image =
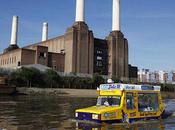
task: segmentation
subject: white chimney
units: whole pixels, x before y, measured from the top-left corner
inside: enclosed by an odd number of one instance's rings
[[[13,16],[12,26],[11,39],[10,45],[17,45],[17,41],[18,27],[18,16]]]
[[[112,20],[113,18],[112,23],[112,31],[120,31],[120,0],[113,0],[113,16]]]
[[[84,12],[85,5],[84,0],[76,0],[76,17],[75,21],[78,22],[84,22],[84,16],[85,10]]]
[[[42,35],[42,41],[46,41],[48,38],[48,23],[44,22],[43,24]]]

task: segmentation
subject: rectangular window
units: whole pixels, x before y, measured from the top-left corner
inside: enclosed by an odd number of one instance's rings
[[[158,94],[153,93],[155,94],[149,93],[139,93],[138,98],[138,108],[140,112],[148,112],[146,111],[151,112],[152,111],[153,112],[158,111],[159,107],[158,100]]]
[[[97,50],[97,54],[102,54],[102,51],[101,50]]]
[[[126,93],[126,108],[130,110],[134,109],[134,98],[133,93]]]
[[[102,61],[97,61],[96,64],[98,67],[102,67],[103,66]]]
[[[18,65],[19,66],[21,66],[21,62],[19,60]]]
[[[102,60],[102,57],[101,56],[97,56],[97,60]]]
[[[60,53],[64,54],[65,53],[65,49],[61,49],[60,52]]]
[[[40,58],[46,58],[46,53],[44,52],[40,52],[39,55]]]

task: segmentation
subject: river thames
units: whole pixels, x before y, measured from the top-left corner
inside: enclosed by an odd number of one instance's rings
[[[99,125],[86,122],[86,123],[77,122],[74,118],[74,114],[76,109],[91,106],[96,104],[96,98],[81,98],[50,96],[31,96],[17,96],[13,97],[7,96],[0,96],[0,129],[13,130],[75,130],[79,127],[83,130],[175,130],[175,116],[172,116],[167,119],[160,121],[137,122],[131,125],[123,124],[111,124],[113,125],[101,124]],[[166,103],[169,109],[173,110],[175,107],[175,100],[167,100]]]

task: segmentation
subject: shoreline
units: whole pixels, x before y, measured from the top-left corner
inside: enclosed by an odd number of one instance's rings
[[[22,94],[27,95],[38,95],[55,96],[60,96],[77,97],[82,97],[97,98],[98,95],[97,90],[91,89],[72,89],[56,88],[27,88],[23,87],[21,88],[17,88],[17,91]],[[175,95],[174,92],[161,92],[162,98],[163,99],[175,99]]]
[[[96,98],[98,95],[96,90],[90,89],[72,89],[56,88],[26,88],[22,87],[24,88],[17,88],[17,90],[20,94],[29,95],[39,95],[54,96],[61,96],[76,97],[83,97]]]

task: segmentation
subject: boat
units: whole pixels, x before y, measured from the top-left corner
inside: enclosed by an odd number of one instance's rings
[[[16,87],[12,86],[9,86],[7,82],[8,77],[4,76],[1,76],[0,79],[0,95],[12,95],[16,93],[17,91],[16,92]]]
[[[160,93],[161,87],[159,86],[144,85],[128,84],[113,83],[110,83],[106,84],[101,84],[99,88],[97,88],[98,95],[97,104],[94,106],[82,109],[77,109],[75,112],[75,116],[76,120],[83,120],[95,122],[100,123],[104,122],[107,123],[132,123],[136,121],[147,120],[155,120],[165,118],[170,115],[165,112],[165,106],[162,100],[161,95],[161,91]]]

